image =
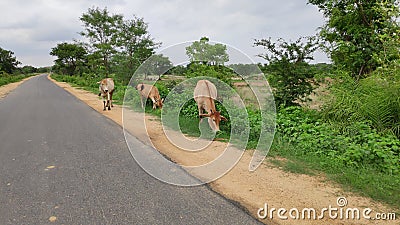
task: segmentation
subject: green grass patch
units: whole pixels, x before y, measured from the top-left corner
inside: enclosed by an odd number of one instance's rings
[[[400,194],[399,190],[400,184],[400,178],[399,174],[393,174],[379,170],[376,166],[366,165],[364,164],[359,166],[349,165],[339,159],[326,156],[317,155],[310,152],[306,152],[295,143],[281,134],[277,133],[269,154],[270,162],[288,172],[313,175],[322,173],[327,179],[336,182],[346,191],[354,192],[359,194],[387,204],[399,210],[400,200]],[[284,160],[277,160],[273,158],[278,156],[286,159]]]
[[[28,74],[16,75],[12,75],[4,73],[0,73],[0,86],[6,85],[12,83],[20,81],[28,77],[30,77],[38,74],[34,73],[36,74]]]

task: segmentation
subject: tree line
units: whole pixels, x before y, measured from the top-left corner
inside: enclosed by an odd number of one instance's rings
[[[24,74],[37,73],[46,72],[50,69],[48,68],[42,67],[44,68],[38,68],[31,66],[28,65],[21,67],[18,66],[21,64],[14,55],[14,51],[4,49],[0,47],[0,75],[15,75]]]
[[[127,82],[137,67],[149,57],[154,54],[155,49],[161,45],[152,38],[148,32],[148,24],[141,18],[135,16],[131,19],[125,19],[121,14],[111,14],[106,8],[102,9],[98,8],[89,8],[87,12],[80,17],[80,20],[83,24],[84,30],[79,33],[83,39],[72,43],[65,42],[59,44],[51,50],[50,55],[57,57],[53,70],[59,73],[71,75],[77,74],[81,75],[85,73],[101,74],[106,77],[113,73],[120,75],[120,79]]]
[[[254,46],[260,46],[264,48],[264,52],[258,55],[267,61],[261,67],[266,74],[275,91],[275,97],[279,104],[288,106],[297,104],[298,101],[311,93],[313,89],[311,79],[318,73],[324,72],[309,64],[316,50],[320,49],[325,51],[332,61],[332,67],[338,70],[347,72],[353,79],[358,80],[365,78],[378,68],[387,67],[396,63],[400,59],[399,52],[400,35],[398,22],[399,14],[398,2],[392,0],[388,1],[374,0],[339,1],[331,0],[309,0],[309,4],[316,5],[326,18],[325,24],[319,28],[319,33],[311,37],[300,37],[294,41],[287,41],[283,39],[272,40],[271,38],[255,39]],[[70,75],[87,73],[100,74],[105,77],[112,73],[116,75],[123,83],[127,83],[138,67],[160,47],[161,43],[154,40],[148,32],[148,24],[141,18],[135,16],[131,19],[125,19],[123,15],[111,14],[107,9],[91,8],[80,17],[84,29],[79,33],[84,40],[71,43],[62,43],[53,48],[50,54],[57,57],[53,70],[61,73]],[[225,45],[219,44],[210,45],[208,37],[203,37],[185,50],[191,61],[213,67],[223,65],[229,60]],[[171,67],[171,63],[167,57],[159,56],[155,62],[160,68]],[[181,66],[168,71],[184,74],[188,67]],[[150,74],[155,71],[146,71]]]

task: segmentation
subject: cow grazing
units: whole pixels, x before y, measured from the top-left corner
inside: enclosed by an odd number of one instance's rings
[[[112,97],[114,90],[114,82],[112,78],[106,78],[97,83],[99,84],[99,92],[100,90],[99,96],[102,96],[103,98],[103,103],[104,107],[103,110],[105,111],[107,107],[110,111],[112,106],[113,108]]]
[[[219,125],[221,120],[226,121],[228,120],[219,113],[221,112],[216,111],[214,100],[215,99],[217,99],[217,90],[214,84],[211,82],[207,80],[199,80],[194,90],[194,100],[196,101],[198,108],[199,113],[199,117],[203,116],[205,117],[209,117],[208,122],[213,131],[219,131]],[[206,114],[202,113],[204,109],[208,113]]]
[[[161,99],[160,96],[159,92],[157,88],[157,87],[147,84],[142,84],[144,83],[136,85],[136,89],[138,90],[140,94],[141,104],[142,108],[144,107],[143,103],[143,99],[144,99],[146,103],[147,98],[149,98],[152,100],[153,104],[153,109],[156,109],[156,107],[162,108],[164,99]]]

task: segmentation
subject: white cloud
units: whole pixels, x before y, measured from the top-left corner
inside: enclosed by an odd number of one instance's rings
[[[152,0],[116,0],[112,1],[102,0],[92,0],[88,1],[74,0],[67,1],[55,0],[50,1],[42,0],[20,0],[8,1],[2,0],[0,4],[2,9],[0,29],[0,47],[15,52],[16,58],[25,65],[44,66],[51,65],[53,58],[49,56],[50,49],[58,43],[79,38],[78,32],[82,30],[82,25],[79,19],[82,14],[87,12],[88,8],[96,6],[102,8],[106,7],[113,14],[123,14],[126,19],[131,19],[133,15],[144,18],[149,24],[149,32],[155,40],[163,43],[163,47],[191,40],[196,40],[205,35],[213,41],[226,43],[239,49],[251,56],[258,54],[262,49],[252,47],[254,38],[279,37],[294,40],[301,36],[314,35],[318,26],[322,25],[323,19],[321,14],[316,7],[306,4],[307,0],[289,0],[285,1],[275,0],[256,0],[252,1],[240,0],[233,1],[223,0],[206,0],[202,1],[188,0],[174,0],[170,1]],[[325,56],[319,56],[318,61],[326,61]]]

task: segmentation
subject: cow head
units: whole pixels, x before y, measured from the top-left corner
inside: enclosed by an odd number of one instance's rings
[[[99,82],[96,82],[99,84],[99,88],[102,94],[103,93],[108,93],[108,90],[107,81],[108,80],[104,79]]]
[[[160,110],[163,106],[164,98],[162,99],[156,99],[155,102],[156,106],[160,108]]]
[[[226,121],[228,120],[217,111],[210,110],[210,113],[208,114],[203,114],[199,115],[202,116],[209,117],[208,122],[213,131],[218,132],[216,131],[220,131],[219,126],[219,125],[222,119],[222,121]]]

